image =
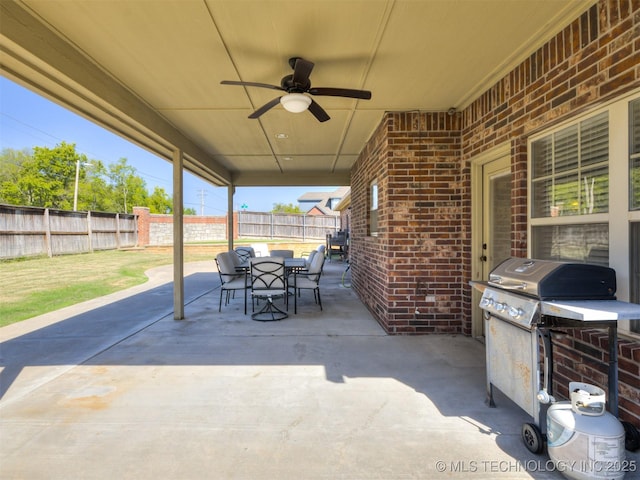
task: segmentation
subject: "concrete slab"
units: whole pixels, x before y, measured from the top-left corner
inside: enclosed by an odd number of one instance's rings
[[[238,297],[218,313],[218,276],[207,263],[187,277],[185,290],[191,302],[185,307],[186,320],[172,320],[170,275],[163,269],[162,278],[132,292],[124,292],[92,309],[84,305],[0,331],[1,380],[0,421],[0,478],[5,479],[390,479],[464,478],[485,479],[563,479],[545,455],[535,456],[527,451],[520,439],[521,424],[532,419],[499,393],[495,410],[485,406],[484,346],[474,339],[458,336],[387,336],[350,289],[341,286],[342,263],[328,263],[322,280],[323,312],[315,305],[310,291],[299,298],[299,313],[279,322],[260,323],[243,314],[243,301]]]

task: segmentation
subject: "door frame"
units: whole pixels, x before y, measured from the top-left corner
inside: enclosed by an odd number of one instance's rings
[[[484,223],[483,210],[483,167],[487,164],[505,158],[511,159],[511,143],[505,143],[481,154],[471,159],[471,281],[482,281],[482,271],[483,263],[481,259]],[[474,338],[482,337],[483,312],[478,306],[481,294],[477,289],[471,288],[471,308],[471,333]]]

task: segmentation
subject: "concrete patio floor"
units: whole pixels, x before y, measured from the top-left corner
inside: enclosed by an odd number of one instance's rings
[[[218,277],[210,262],[186,266],[186,320],[173,321],[171,268],[156,269],[149,284],[0,329],[0,394],[0,479],[421,479],[444,478],[501,479],[561,479],[546,455],[534,456],[523,445],[520,435],[521,424],[532,419],[500,394],[494,410],[485,405],[484,346],[476,340],[460,336],[387,336],[350,289],[340,286],[344,263],[327,263],[321,283],[324,312],[314,304],[311,292],[303,292],[296,314],[280,322],[260,323],[243,314],[242,298],[236,298],[218,314]]]

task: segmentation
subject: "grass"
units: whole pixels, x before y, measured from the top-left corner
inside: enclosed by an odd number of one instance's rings
[[[113,250],[87,254],[32,258],[0,262],[0,285],[2,285],[2,301],[0,305],[0,327],[24,320],[35,316],[141,284],[147,281],[145,271],[154,267],[171,264],[173,260],[171,252],[152,252],[141,250]],[[204,260],[213,260],[212,255],[204,253],[190,253],[185,256],[185,262]]]

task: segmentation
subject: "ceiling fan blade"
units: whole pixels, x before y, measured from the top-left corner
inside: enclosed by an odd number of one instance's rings
[[[257,87],[266,88],[284,91],[284,89],[280,86],[256,82],[234,81],[227,80],[223,80],[220,84],[227,85],[250,86]]]
[[[318,121],[323,122],[324,122],[330,119],[330,117],[326,112],[318,103],[313,100],[309,106],[308,109],[315,117]]]
[[[353,98],[360,99],[371,99],[371,92],[364,90],[349,89],[339,88],[310,88],[308,91],[309,94],[323,96],[333,96]]]
[[[308,86],[309,81],[309,77],[314,67],[314,63],[306,60],[302,58],[296,58],[293,76],[292,80],[293,84],[298,85]]]
[[[272,100],[256,110],[247,118],[256,119],[269,110],[280,103],[280,98],[282,97],[277,97]]]

